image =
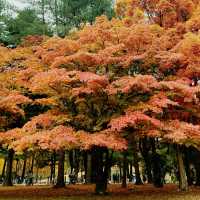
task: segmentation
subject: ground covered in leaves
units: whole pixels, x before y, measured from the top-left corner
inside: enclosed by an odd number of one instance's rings
[[[74,186],[68,186],[63,189],[55,189],[51,187],[38,186],[28,187],[17,186],[13,187],[0,187],[0,200],[48,200],[98,200],[102,199],[107,200],[200,200],[200,188],[195,187],[191,187],[189,192],[183,193],[184,192],[179,192],[177,186],[173,185],[167,185],[161,189],[157,189],[150,185],[136,186],[129,185],[127,189],[123,189],[118,185],[109,185],[109,194],[104,197],[98,197],[93,194],[94,188],[93,184],[89,186],[87,185],[76,185]]]

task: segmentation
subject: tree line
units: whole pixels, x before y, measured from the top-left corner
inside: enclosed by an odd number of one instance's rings
[[[0,5],[0,30],[1,34],[0,38],[0,42],[9,45],[9,44],[18,45],[23,37],[30,35],[46,35],[48,36],[57,35],[61,37],[65,37],[69,32],[69,31],[74,29],[78,29],[86,23],[93,23],[96,17],[100,15],[104,14],[111,18],[114,16],[114,7],[112,0],[105,0],[101,1],[97,0],[86,0],[82,1],[78,0],[74,1],[70,0],[57,0],[53,1],[43,0],[31,0],[23,2],[27,5],[25,8],[18,8],[16,4],[13,5],[9,2],[5,0],[1,0]]]

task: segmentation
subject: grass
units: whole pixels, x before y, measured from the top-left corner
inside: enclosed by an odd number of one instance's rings
[[[130,186],[126,189],[122,189],[119,185],[110,185],[109,188],[110,194],[106,196],[95,196],[93,193],[94,186],[90,185],[91,186],[81,185],[74,186],[69,186],[63,189],[54,189],[50,187],[40,187],[42,186],[26,187],[18,186],[5,188],[0,186],[0,200],[200,200],[200,188],[190,188],[190,191],[185,193],[179,192],[176,186],[172,185],[167,185],[162,189],[157,189],[150,185],[138,186]]]

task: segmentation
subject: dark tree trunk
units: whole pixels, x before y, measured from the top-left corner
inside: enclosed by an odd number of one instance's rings
[[[123,169],[122,184],[122,188],[126,188],[127,186],[127,169],[128,165],[127,160],[127,152],[124,152],[123,155]]]
[[[74,167],[74,156],[73,155],[74,153],[72,149],[70,152],[69,150],[69,160],[70,168],[72,170],[70,170],[72,174]]]
[[[130,165],[130,172],[129,172],[132,177],[133,175],[133,165],[131,160]]]
[[[199,156],[200,158],[200,153],[197,149],[193,148],[190,148],[190,159],[192,159],[192,163],[194,164],[195,172],[193,170],[193,176],[195,179],[195,184],[196,186],[200,186],[200,163]]]
[[[34,152],[32,156],[31,165],[30,171],[33,175],[34,164],[35,160],[35,154]]]
[[[152,146],[152,162],[153,178],[153,183],[155,187],[163,187],[163,178],[162,167],[160,155],[156,152],[156,148],[155,141],[154,139],[151,140]]]
[[[102,195],[106,194],[107,187],[108,171],[108,163],[106,162],[109,162],[108,157],[108,151],[103,148],[97,147],[93,149],[93,155],[95,155],[94,159],[95,161],[95,181],[96,185],[95,192],[97,195]],[[106,152],[106,158],[105,165],[103,160],[104,156],[104,153]]]
[[[90,153],[91,152],[86,152],[85,155],[84,163],[85,173],[85,181],[87,184],[92,183],[92,157]]]
[[[5,158],[4,161],[2,172],[1,176],[2,176],[3,179],[5,176],[5,171],[7,162],[7,158]]]
[[[190,164],[190,154],[189,149],[185,147],[184,149],[184,153],[185,157],[184,156],[185,160],[184,158],[184,163],[186,171],[187,178],[188,184],[190,187],[193,183],[193,179],[191,175]]]
[[[55,175],[55,171],[56,159],[56,154],[54,151],[51,156],[50,171],[50,184],[54,184]]]
[[[149,153],[151,145],[147,143],[150,142],[146,139],[148,138],[144,138],[140,140],[140,144],[139,145],[141,154],[142,154],[144,160],[145,166],[145,172],[147,176],[147,179],[148,183],[152,183],[153,181],[151,169],[152,169],[151,163],[151,159]]]
[[[130,163],[128,161],[127,166],[127,178],[131,177],[130,176]]]
[[[179,187],[181,191],[188,191],[188,185],[186,173],[184,164],[183,160],[183,156],[181,148],[178,144],[177,146],[177,159],[178,163],[179,175]]]
[[[76,180],[77,181],[78,180],[78,176],[80,164],[80,151],[78,150],[74,150],[74,172]]]
[[[119,177],[119,182],[121,182],[122,178],[122,170],[123,172],[121,161],[119,164],[119,170],[120,168],[119,174],[120,172]]]
[[[8,152],[7,162],[6,169],[6,173],[3,184],[5,186],[11,186],[13,185],[12,180],[12,170],[13,160],[14,154],[14,150],[10,149]]]
[[[138,151],[137,142],[135,137],[133,137],[132,145],[133,149],[133,155],[134,159],[133,164],[135,171],[136,180],[135,184],[138,185],[139,185],[143,184],[141,179],[139,167],[139,162]]]
[[[39,171],[39,167],[37,163],[36,170],[36,177],[35,182],[38,183]]]
[[[19,159],[16,159],[16,164],[15,169],[16,175],[18,175],[19,163]]]
[[[22,172],[21,176],[21,180],[23,183],[25,176],[26,170],[27,160],[27,156],[25,153],[25,158],[24,159]]]
[[[61,150],[57,153],[59,154],[58,167],[58,171],[57,182],[55,186],[56,188],[60,188],[65,187],[64,174],[64,167],[65,155],[65,151],[63,150]]]
[[[196,181],[195,185],[198,186],[200,186],[200,165],[199,164],[195,164],[196,177]]]

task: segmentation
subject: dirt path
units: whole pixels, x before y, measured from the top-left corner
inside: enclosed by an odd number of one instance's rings
[[[9,198],[13,197],[18,198],[33,198],[41,197],[39,198],[46,197],[63,197],[82,196],[89,197],[93,195],[94,187],[94,185],[75,185],[73,186],[68,186],[65,188],[59,189],[55,189],[49,186],[50,187],[38,186],[24,186],[4,187],[0,187],[0,198]],[[178,190],[177,186],[173,185],[167,185],[163,188],[155,188],[151,185],[147,185],[139,186],[129,185],[127,189],[122,189],[120,185],[109,185],[109,191],[113,197],[126,196],[130,196],[134,195],[139,196],[150,196],[154,195],[158,196],[175,195],[183,195],[189,194],[200,195],[200,188],[196,188],[194,187],[190,188],[190,191],[186,193],[178,192]],[[200,196],[199,199],[200,200]]]

